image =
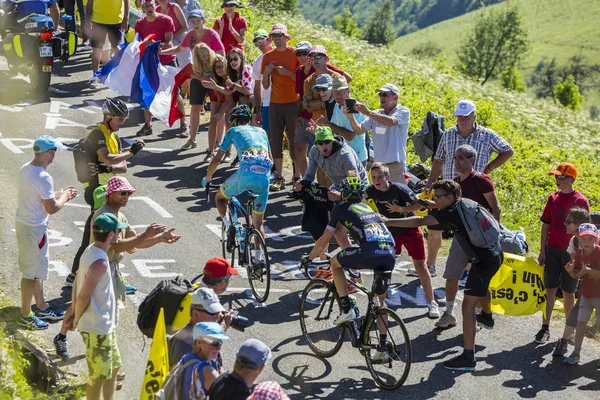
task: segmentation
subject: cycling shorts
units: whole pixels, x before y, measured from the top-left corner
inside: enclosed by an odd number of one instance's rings
[[[360,246],[350,247],[340,251],[337,255],[337,258],[342,267],[346,269],[369,269],[371,270],[385,272],[386,277],[391,278],[391,273],[395,266],[395,258],[396,254],[394,248],[394,244],[390,242],[374,242],[366,242]]]
[[[270,179],[270,168],[260,165],[241,165],[238,171],[233,174],[221,185],[220,190],[223,195],[228,198],[238,195],[246,191],[250,191],[258,196],[254,202],[253,211],[257,213],[262,213],[266,210],[268,199]]]

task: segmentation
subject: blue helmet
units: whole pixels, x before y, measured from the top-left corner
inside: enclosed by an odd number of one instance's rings
[[[228,121],[231,126],[246,125],[251,121],[252,117],[252,113],[250,109],[247,105],[243,104],[235,107],[230,110],[228,114]]]

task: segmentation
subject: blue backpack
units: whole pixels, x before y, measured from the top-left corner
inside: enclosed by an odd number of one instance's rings
[[[491,248],[495,246],[499,243],[501,229],[499,224],[492,214],[478,203],[470,199],[462,198],[456,203],[456,209],[467,232],[468,237],[470,241],[474,246],[482,248]]]

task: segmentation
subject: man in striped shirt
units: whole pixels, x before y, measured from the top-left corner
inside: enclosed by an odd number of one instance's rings
[[[457,125],[449,129],[443,134],[435,155],[430,176],[425,189],[429,191],[442,173],[442,178],[452,180],[460,175],[455,166],[453,160],[454,153],[459,146],[467,144],[475,148],[477,155],[473,169],[488,175],[507,161],[515,153],[509,143],[492,130],[481,126],[476,123],[476,105],[470,100],[460,100],[456,106],[455,113],[457,120]],[[437,275],[435,264],[438,252],[442,242],[442,229],[437,226],[430,226],[427,241],[427,265],[432,276]],[[497,157],[492,160],[492,153],[497,153]]]

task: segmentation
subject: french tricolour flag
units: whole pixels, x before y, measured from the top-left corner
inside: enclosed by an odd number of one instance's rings
[[[129,96],[133,101],[138,103],[151,112],[154,117],[165,122],[169,122],[169,115],[176,96],[172,96],[175,82],[175,77],[179,71],[179,68],[161,65],[157,54],[160,42],[146,45],[147,38],[141,42],[137,39],[120,49],[120,50],[96,75],[104,85],[122,95]]]

